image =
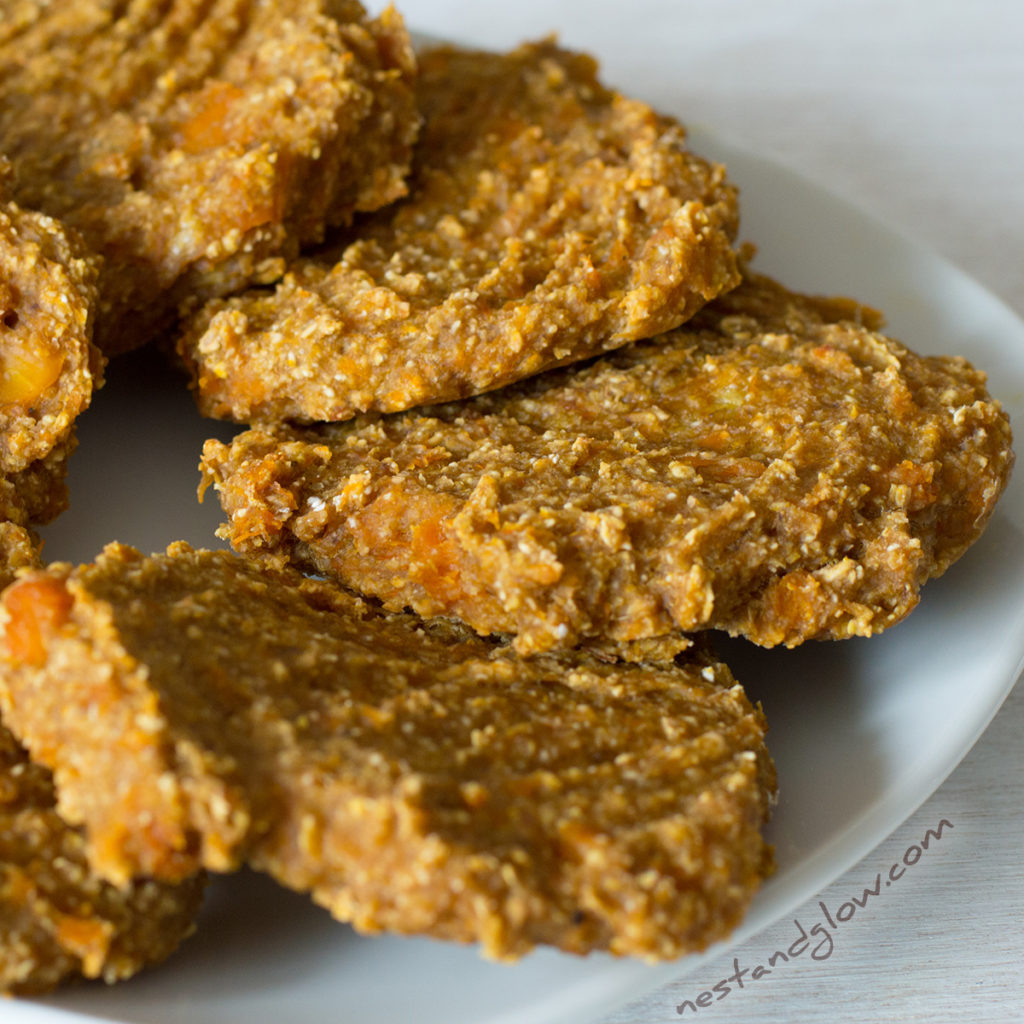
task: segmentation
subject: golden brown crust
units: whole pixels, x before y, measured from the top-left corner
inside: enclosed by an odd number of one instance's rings
[[[50,771],[30,761],[22,748],[0,720],[0,993],[41,993],[73,978],[100,978],[109,983],[123,979],[169,956],[193,929],[205,883],[198,875],[176,886],[141,879],[120,890],[102,879],[88,867],[83,836],[58,816]],[[1,482],[0,512],[23,517],[28,509],[35,520],[46,519],[60,490],[43,460]],[[13,583],[20,572],[40,568],[40,541],[33,532],[11,521],[0,521],[0,590]],[[23,646],[13,652],[20,658],[34,653]]]
[[[78,415],[90,404],[93,392],[102,385],[103,358],[92,343],[98,260],[87,252],[78,235],[53,218],[23,209],[9,198],[11,165],[0,155],[0,522],[17,534],[19,528],[48,523],[68,505],[64,481],[67,459],[76,446],[74,427]]]
[[[203,413],[244,422],[340,420],[366,410],[392,411],[478,393],[675,326],[738,279],[731,241],[736,229],[736,195],[721,169],[686,151],[683,128],[643,104],[607,90],[597,80],[593,60],[544,42],[503,55],[445,48],[422,54],[417,91],[425,121],[416,153],[410,199],[361,225],[353,241],[295,263],[278,288],[210,304],[188,327],[178,346],[193,375]]]
[[[151,558],[112,544],[92,567],[58,566],[25,576],[4,594],[6,657],[0,666],[0,692],[7,719],[40,762],[54,767],[63,814],[86,825],[95,866],[120,879],[142,870],[174,878],[203,864],[225,870],[246,859],[365,931],[391,930],[480,943],[492,957],[515,957],[537,943],[661,959],[703,947],[735,926],[770,862],[760,831],[774,793],[774,771],[763,743],[764,721],[723,666],[695,653],[676,666],[617,665],[579,653],[520,661],[507,649],[451,623],[384,614],[334,587],[246,562],[226,552],[196,552],[182,544]]]
[[[0,473],[8,476],[21,472],[69,441],[75,419],[89,405],[93,393],[102,383],[102,358],[91,342],[96,296],[97,259],[86,251],[80,239],[53,218],[23,209],[9,199],[0,167]]]
[[[107,353],[135,347],[169,324],[179,303],[200,301],[281,274],[280,258],[321,237],[325,222],[346,223],[355,210],[372,210],[401,196],[417,123],[412,86],[414,61],[407,33],[394,10],[370,21],[357,0],[101,0],[25,0],[0,25],[0,147],[15,167],[15,199],[68,221],[105,259],[96,340]]]
[[[46,991],[71,978],[83,977],[115,982],[167,957],[192,930],[203,891],[203,880],[197,877],[178,887],[146,880],[134,883],[122,891],[98,878],[87,866],[82,836],[56,814],[51,774],[29,760],[10,732],[0,722],[0,992],[35,993]]]
[[[767,645],[876,633],[909,613],[925,580],[940,573],[980,534],[1007,480],[1013,460],[1008,418],[985,391],[984,376],[959,358],[921,357],[873,330],[878,316],[849,302],[804,299],[763,278],[751,277],[684,327],[658,340],[463,403],[341,426],[243,433],[229,446],[209,441],[204,452],[205,481],[215,483],[230,521],[220,531],[240,552],[263,552],[336,578],[397,608],[458,616],[481,633],[515,633],[521,653],[573,645],[584,637],[609,635],[620,641],[706,627],[725,629]]]

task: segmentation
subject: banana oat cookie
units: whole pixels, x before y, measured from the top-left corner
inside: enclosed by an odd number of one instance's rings
[[[544,41],[503,55],[445,48],[422,53],[416,94],[425,120],[415,155],[409,199],[358,225],[348,242],[295,262],[277,288],[212,303],[188,326],[179,343],[204,414],[244,422],[342,420],[364,410],[393,411],[476,393],[672,328],[738,280],[731,242],[737,226],[737,197],[722,170],[687,151],[681,125],[599,84],[593,60]]]
[[[407,32],[393,9],[372,20],[354,0],[26,0],[5,6],[0,32],[0,149],[15,165],[14,196],[20,203],[66,220],[104,257],[96,341],[108,354],[135,347],[169,325],[180,302],[196,302],[280,275],[282,258],[321,238],[325,223],[347,223],[355,210],[373,210],[401,196],[418,119],[411,85],[416,67]]]
[[[143,872],[175,880],[204,866],[226,871],[245,861],[316,900],[363,932],[390,931],[481,943],[488,955],[510,959],[542,942],[580,953],[598,949],[656,959],[702,948],[735,926],[771,862],[760,831],[774,794],[774,769],[764,746],[764,721],[723,665],[692,651],[676,665],[621,665],[579,653],[519,660],[510,649],[449,623],[386,614],[339,589],[220,552],[201,552],[180,544],[156,557],[111,544],[92,566],[57,565],[22,577],[3,597],[7,647],[23,656],[0,661],[0,693],[6,719],[38,761],[54,769],[61,813],[85,826],[93,865],[118,881]]]
[[[986,392],[984,376],[960,358],[919,356],[877,331],[877,315],[851,302],[801,297],[764,278],[753,277],[665,337],[468,401],[400,415],[306,429],[250,430],[228,445],[208,441],[203,461],[206,482],[214,482],[229,520],[220,533],[243,553],[263,553],[330,576],[395,608],[459,617],[480,633],[513,633],[520,654],[574,645],[586,637],[609,636],[619,642],[712,626],[770,645],[875,633],[901,620],[917,603],[921,584],[944,571],[980,535],[1007,480],[1013,460],[1008,418]]]

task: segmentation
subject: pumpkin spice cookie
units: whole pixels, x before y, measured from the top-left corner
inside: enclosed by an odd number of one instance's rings
[[[763,277],[753,277],[667,336],[470,400],[395,416],[303,429],[249,430],[227,445],[211,440],[204,449],[205,482],[215,484],[229,519],[220,534],[242,553],[260,553],[339,580],[395,609],[458,617],[481,633],[514,633],[520,654],[571,646],[590,636],[628,642],[686,629],[718,628],[769,645],[873,634],[899,621],[916,605],[921,584],[944,571],[979,536],[1006,482],[1013,462],[1008,418],[985,390],[984,376],[960,358],[920,357],[877,331],[877,315],[847,300],[818,300],[793,294]]]
[[[281,258],[322,237],[325,223],[346,223],[356,210],[373,210],[401,196],[418,122],[412,88],[415,66],[408,34],[393,9],[371,20],[356,0],[26,0],[6,10],[0,30],[0,149],[15,165],[14,196],[20,203],[66,220],[104,257],[96,341],[107,354],[136,347],[170,325],[180,303],[196,303],[281,274]]]
[[[424,116],[407,200],[365,221],[343,243],[295,262],[277,288],[210,303],[187,327],[179,343],[204,415],[244,422],[343,420],[365,410],[394,411],[480,392],[674,327],[738,280],[731,242],[737,228],[737,198],[722,169],[687,151],[681,125],[599,84],[593,60],[544,41],[504,55],[446,48],[421,54],[416,97]]]
[[[3,596],[7,658],[0,660],[0,692],[6,720],[39,762],[54,769],[61,813],[85,827],[92,864],[118,881],[143,872],[174,880],[204,866],[226,871],[245,861],[314,899],[363,932],[389,931],[480,943],[489,956],[513,959],[540,942],[578,953],[599,950],[660,960],[701,948],[732,930],[771,863],[760,831],[774,796],[774,769],[764,746],[764,721],[725,667],[694,651],[676,664],[622,665],[577,652],[522,661],[510,649],[448,622],[386,614],[336,587],[219,552],[202,552],[180,544],[151,557],[111,544],[92,566],[58,565],[22,576]]]

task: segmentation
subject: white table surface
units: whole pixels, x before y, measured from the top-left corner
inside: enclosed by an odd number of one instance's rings
[[[468,0],[399,0],[410,26],[435,35],[497,49],[556,31],[564,44],[598,55],[608,83],[737,140],[748,148],[794,168],[914,237],[959,265],[1024,316],[1024,6],[1017,0],[794,0],[785,4],[771,0],[522,0],[500,4]],[[675,1009],[734,972],[733,960],[749,970],[794,939],[794,922],[789,917],[676,982],[606,1016],[604,1024],[653,1024],[690,1019],[751,1024],[791,1022],[955,1021],[1006,1024],[1024,1019],[1024,688],[1020,684],[975,748],[936,793],[871,854],[794,914],[809,927],[821,917],[819,900],[832,909],[857,894],[943,818],[953,826],[901,882],[897,898],[881,901],[843,927],[831,956],[819,962],[801,958],[694,1014]]]

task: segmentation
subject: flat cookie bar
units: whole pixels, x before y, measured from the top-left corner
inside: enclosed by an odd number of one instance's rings
[[[504,55],[446,48],[421,54],[417,96],[425,121],[415,156],[409,200],[359,225],[348,243],[295,262],[277,288],[212,303],[188,326],[179,343],[204,415],[244,422],[337,421],[367,410],[393,411],[478,393],[673,327],[738,280],[731,242],[737,227],[737,195],[721,169],[688,152],[680,125],[600,85],[593,60],[544,41]]]
[[[0,475],[18,474],[65,444],[72,435],[74,420],[90,403],[94,390],[102,384],[103,359],[92,343],[98,262],[87,252],[79,237],[53,218],[23,209],[8,198],[10,166],[0,158]]]
[[[205,885],[199,876],[177,886],[145,880],[132,883],[123,891],[101,880],[87,867],[81,833],[69,827],[56,812],[51,773],[30,761],[9,731],[0,722],[0,993],[40,993],[72,978],[100,978],[109,983],[126,978],[170,955],[192,930]]]
[[[876,315],[847,300],[814,300],[791,293],[766,278],[750,276],[742,286],[706,308],[690,324],[659,339],[462,403],[345,425],[244,432],[230,446],[208,441],[202,460],[207,483],[214,482],[229,520],[221,532],[238,550],[287,560],[379,598],[390,608],[459,617],[480,633],[512,633],[520,654],[568,646],[593,635],[628,641],[681,629],[719,628],[768,646],[875,633],[901,620],[917,603],[922,583],[939,574],[979,536],[1006,482],[1013,462],[1008,418],[986,392],[983,375],[960,358],[920,357],[876,331]]]
[[[0,150],[14,163],[16,200],[67,221],[104,257],[96,340],[107,354],[135,347],[170,325],[179,304],[202,301],[254,283],[274,280],[282,271],[281,257],[296,254],[299,245],[321,240],[325,222],[346,223],[356,210],[373,210],[401,196],[418,122],[412,86],[416,63],[401,18],[391,9],[371,21],[356,0],[28,0],[6,7],[0,34]]]
[[[85,826],[93,866],[118,881],[142,872],[175,880],[204,866],[226,871],[246,860],[366,932],[385,930],[479,943],[490,957],[513,958],[541,942],[579,953],[597,949],[660,960],[703,947],[735,926],[771,862],[760,831],[774,794],[774,769],[763,743],[765,722],[723,665],[693,653],[677,664],[623,665],[577,653],[521,661],[507,648],[452,624],[383,613],[337,588],[220,552],[201,552],[179,544],[152,558],[113,544],[90,566],[57,565],[23,577],[4,594],[7,659],[0,659],[0,696],[7,721],[37,759],[54,770],[61,813]]]

